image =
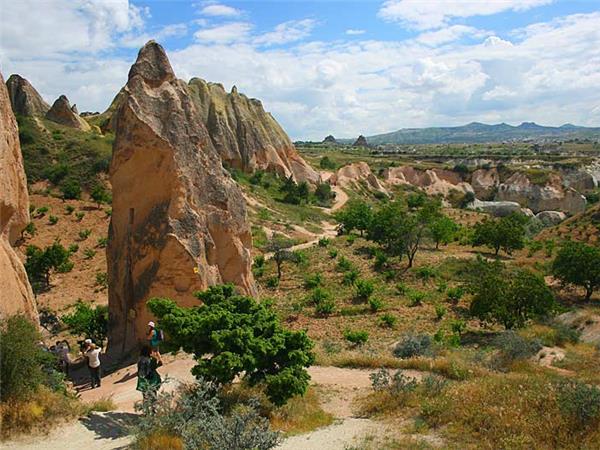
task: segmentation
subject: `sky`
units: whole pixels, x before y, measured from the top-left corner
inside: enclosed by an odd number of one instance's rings
[[[177,76],[187,81],[194,76],[223,84],[227,90],[235,84],[240,92],[259,99],[294,140],[322,140],[328,133],[341,138],[376,134],[411,127],[462,125],[474,121],[489,123],[534,121],[546,125],[574,124],[600,127],[600,0],[571,1],[563,0],[416,0],[324,1],[116,0],[0,0],[0,70],[5,78],[16,72],[29,80],[49,103],[64,93],[82,111],[104,111],[127,79],[127,74],[141,46],[151,38],[164,45]]]

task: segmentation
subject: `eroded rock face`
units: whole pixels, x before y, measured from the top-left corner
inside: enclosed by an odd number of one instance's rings
[[[271,114],[265,111],[260,101],[239,94],[235,85],[230,93],[226,92],[221,84],[208,82],[195,77],[188,84],[203,122],[207,129],[214,146],[226,165],[251,173],[258,169],[274,172],[284,177],[292,176],[297,182],[306,181],[315,185],[319,180],[319,174],[300,157],[288,136]]]
[[[70,104],[69,101],[65,95],[61,95],[54,103],[50,109],[46,114],[47,119],[65,126],[79,129],[83,131],[90,131],[91,128],[87,121],[86,121],[80,117]]]
[[[322,142],[322,143],[329,144],[337,144],[337,142],[334,136],[333,135],[329,135],[327,136],[326,136]]]
[[[476,199],[467,206],[468,209],[477,210],[488,213],[493,216],[498,217],[502,217],[507,216],[515,212],[520,212],[529,215],[531,215],[526,213],[517,202],[503,201],[483,201]]]
[[[330,184],[352,189],[359,188],[360,190],[361,184],[368,189],[374,191],[378,191],[384,193],[388,192],[372,172],[367,163],[363,162],[356,162],[342,167],[334,174],[329,179]]]
[[[34,296],[22,263],[12,246],[19,237],[21,231],[29,221],[29,201],[26,181],[18,136],[17,124],[12,110],[8,92],[0,73],[0,317],[23,313],[37,324],[38,318]]]
[[[542,211],[535,215],[536,218],[541,221],[543,225],[547,227],[549,226],[553,226],[558,224],[566,219],[566,214],[562,212],[558,211]]]
[[[496,167],[491,169],[478,169],[473,172],[471,176],[471,185],[476,196],[481,199],[488,199],[494,196],[500,183],[500,178]]]
[[[9,78],[6,83],[12,109],[15,114],[26,116],[36,116],[43,117],[48,111],[50,107],[42,98],[35,88],[24,78],[17,74],[13,74]]]
[[[383,173],[383,177],[389,185],[401,185],[405,184],[410,185],[424,189],[430,195],[441,195],[444,197],[450,196],[451,191],[458,191],[462,193],[473,192],[471,185],[463,181],[457,173],[449,170],[437,169],[420,170],[409,166],[403,166],[399,167],[394,167],[386,168]]]
[[[530,181],[526,174],[518,172],[511,176],[503,183],[498,186],[497,200],[517,202],[523,206],[531,209],[535,213],[548,210],[554,210],[567,212],[574,214],[585,210],[586,201],[584,196],[572,188],[563,186],[560,176],[555,174],[551,174],[547,183],[542,186],[534,184]]]
[[[245,293],[255,296],[256,290],[251,271],[251,234],[246,218],[246,207],[241,191],[224,169],[187,84],[177,79],[161,46],[151,41],[140,50],[136,63],[131,68],[121,104],[116,113],[116,135],[110,172],[113,195],[112,213],[107,252],[109,284],[109,305],[111,325],[109,349],[112,354],[123,355],[135,348],[144,337],[150,314],[146,308],[146,301],[153,297],[168,297],[185,306],[198,305],[193,292],[224,282],[234,283]]]

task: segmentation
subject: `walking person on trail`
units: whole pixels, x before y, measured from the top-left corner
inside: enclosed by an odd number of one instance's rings
[[[160,357],[159,346],[160,342],[163,340],[163,336],[162,331],[156,329],[155,323],[151,320],[148,324],[148,328],[147,339],[149,345],[153,353],[158,354]]]
[[[100,387],[101,385],[101,365],[100,358],[101,348],[96,346],[89,338],[85,340],[86,347],[84,353],[84,355],[87,359],[91,380],[91,388]]]
[[[70,347],[69,343],[65,340],[57,344],[57,354],[59,362],[59,366],[61,370],[67,378],[69,375],[69,369],[71,361],[70,354],[69,356],[70,351]]]
[[[153,351],[149,345],[144,345],[141,350],[137,366],[138,370],[138,377],[136,390],[142,392],[144,405],[153,408],[153,404],[156,400],[158,391],[162,383],[161,378],[157,370],[163,363],[160,355],[157,351]]]

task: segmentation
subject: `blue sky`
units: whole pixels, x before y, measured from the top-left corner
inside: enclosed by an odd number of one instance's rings
[[[64,92],[81,110],[103,111],[124,82],[139,47],[151,37],[165,46],[178,77],[186,80],[194,76],[223,83],[228,90],[233,85],[246,94],[260,99],[294,139],[321,139],[329,133],[339,137],[374,134],[409,127],[460,125],[471,121],[519,123],[526,120],[555,126],[567,122],[600,127],[600,1],[522,0],[446,0],[314,1],[268,1],[54,0],[0,0],[0,68],[5,77],[16,72],[29,79],[49,102]]]

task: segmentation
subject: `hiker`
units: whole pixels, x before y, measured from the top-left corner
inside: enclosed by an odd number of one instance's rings
[[[153,405],[156,400],[158,391],[160,388],[162,381],[160,376],[156,369],[163,364],[160,354],[157,352],[153,352],[149,345],[144,345],[141,349],[137,366],[138,370],[138,378],[136,390],[142,392],[144,404],[153,408]]]
[[[69,373],[69,368],[71,361],[69,353],[70,353],[70,347],[69,343],[65,340],[61,342],[57,342],[57,354],[59,367],[61,371],[65,374],[65,377],[68,377]]]
[[[101,385],[101,365],[100,358],[101,348],[95,345],[90,339],[86,339],[85,342],[86,347],[85,350],[84,355],[87,359],[88,363],[88,368],[90,373],[91,381],[91,388],[100,387]]]
[[[162,332],[156,329],[155,323],[151,320],[148,324],[148,329],[147,338],[148,344],[152,351],[160,356],[159,345],[162,339]]]

